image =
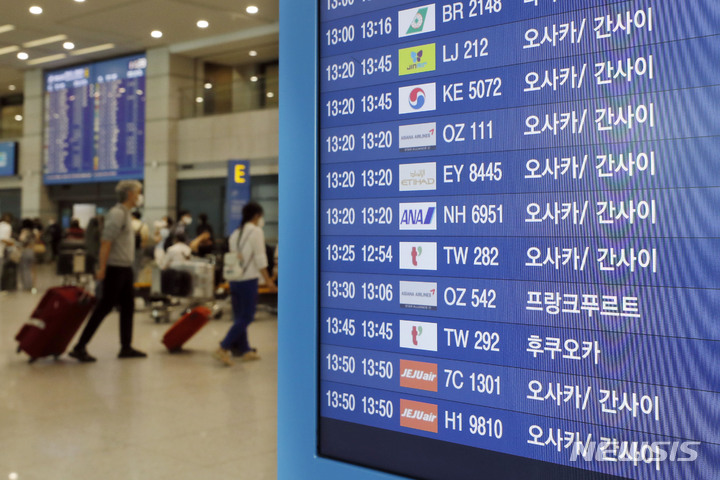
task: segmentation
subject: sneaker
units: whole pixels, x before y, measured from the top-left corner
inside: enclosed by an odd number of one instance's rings
[[[232,359],[229,351],[224,349],[220,347],[213,354],[214,358],[227,366],[232,366],[234,363]]]
[[[122,348],[118,355],[118,358],[146,358],[147,354],[143,352],[136,350],[131,347]]]
[[[74,358],[80,362],[83,363],[95,362],[96,358],[89,355],[85,349],[78,349],[76,348],[70,351],[68,355],[73,358]]]
[[[234,348],[230,350],[232,354],[233,357],[243,357],[246,352],[248,351],[244,351],[237,348]],[[250,351],[255,352],[257,352],[257,348],[251,348]]]
[[[251,349],[243,354],[241,358],[242,358],[243,361],[253,361],[258,360],[261,358],[255,349]]]

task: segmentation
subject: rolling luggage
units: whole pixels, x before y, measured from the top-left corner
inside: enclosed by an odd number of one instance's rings
[[[31,363],[39,358],[52,355],[57,358],[64,353],[68,345],[88,314],[95,304],[95,298],[82,288],[71,286],[52,288],[48,290],[32,314],[30,320],[24,325],[16,336],[16,339],[19,343],[18,352],[25,351],[30,357]]]
[[[173,324],[163,337],[162,342],[170,352],[176,352],[181,350],[184,343],[186,342],[206,324],[207,324],[212,313],[209,308],[202,306],[197,306],[181,317],[178,321]]]

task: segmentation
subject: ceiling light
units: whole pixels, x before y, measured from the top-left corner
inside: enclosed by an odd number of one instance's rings
[[[208,89],[212,89],[212,83],[208,82],[204,84],[204,88],[210,90]]]
[[[266,96],[268,97],[266,98],[272,98],[276,95],[272,92],[267,92]]]
[[[259,9],[258,7],[254,5],[249,5],[251,6],[246,7],[246,12],[253,15],[258,13]]]
[[[23,43],[22,46],[25,48],[31,48],[43,45],[59,42],[67,39],[67,35],[62,34],[60,35],[56,35],[35,40]]]
[[[164,34],[160,31],[158,30],[154,30],[151,32],[151,36],[154,38],[158,39],[162,37],[163,35]]]
[[[11,46],[0,48],[0,55],[11,53],[18,51],[20,49],[18,46],[12,45],[14,46]]]
[[[21,122],[23,120],[23,116],[19,114],[16,114],[14,118],[17,122]]]
[[[32,6],[28,9],[31,14],[38,15],[43,13],[43,9],[41,7],[37,6]]]
[[[73,50],[70,54],[76,56],[88,54],[115,48],[115,46],[112,42],[107,44],[103,44],[95,46],[77,50]]]
[[[258,77],[254,75],[250,77],[250,81],[252,82],[256,82],[258,81]]]
[[[16,90],[16,86],[12,84],[8,86],[8,88],[10,91],[14,91]]]
[[[195,101],[199,104],[204,102],[204,101],[203,97],[196,97]]]
[[[209,22],[205,20],[199,20],[196,25],[197,25],[197,27],[204,29],[204,28],[208,28],[209,24]]]
[[[15,29],[15,26],[10,24],[8,24],[0,26],[0,33],[4,33],[12,31]]]
[[[58,53],[60,54],[56,54],[48,56],[37,58],[31,59],[33,60],[28,60],[27,65],[35,65],[54,61],[63,59],[67,57],[67,54],[63,53]]]
[[[63,48],[67,50],[72,50],[75,48],[75,44],[72,42],[68,42],[70,41],[63,43]]]
[[[85,2],[85,0],[73,0],[76,2],[81,3]]]
[[[17,54],[17,58],[21,60],[26,60],[30,57],[29,56],[26,52],[20,52]]]
[[[249,53],[249,56],[254,57],[258,55],[257,51],[253,50],[251,50],[247,53]]]

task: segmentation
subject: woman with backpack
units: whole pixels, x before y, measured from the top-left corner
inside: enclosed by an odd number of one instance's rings
[[[243,208],[241,226],[233,232],[228,241],[230,255],[236,258],[229,280],[234,322],[220,346],[214,354],[214,358],[227,365],[232,365],[232,354],[238,355],[245,361],[260,359],[256,349],[250,347],[247,332],[247,327],[254,319],[257,304],[259,279],[263,277],[265,286],[272,290],[278,291],[267,270],[268,262],[264,234],[262,229],[264,225],[264,213],[262,208],[257,202],[250,202]]]

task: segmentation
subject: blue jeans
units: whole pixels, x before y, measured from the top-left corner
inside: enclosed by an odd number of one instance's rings
[[[254,319],[256,309],[258,294],[258,279],[235,282],[230,282],[230,288],[234,323],[221,343],[221,347],[226,350],[234,350],[241,354],[251,350],[248,340],[247,332],[247,328]]]

